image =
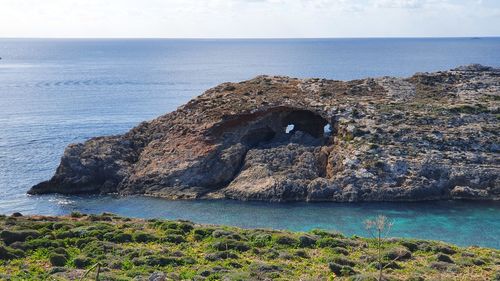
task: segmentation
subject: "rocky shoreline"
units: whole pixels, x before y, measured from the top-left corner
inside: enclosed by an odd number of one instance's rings
[[[450,70],[431,73],[418,73],[408,78],[381,77],[347,81],[264,76],[238,83],[225,83],[213,88],[170,113],[139,125],[123,135],[92,138],[84,143],[68,145],[54,176],[50,180],[34,185],[29,194],[58,193],[96,193],[141,194],[173,199],[226,198],[242,200],[287,201],[407,201],[457,199],[500,200],[499,161],[500,69],[478,65],[471,65]]]

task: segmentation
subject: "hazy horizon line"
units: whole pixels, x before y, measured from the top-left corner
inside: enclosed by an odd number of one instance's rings
[[[0,40],[5,39],[47,39],[62,40],[66,39],[83,40],[89,39],[118,40],[139,40],[143,39],[150,40],[294,40],[305,39],[318,40],[325,39],[465,39],[469,38],[472,39],[479,38],[477,39],[486,38],[500,38],[500,35],[472,35],[468,36],[368,36],[364,37],[360,36],[346,37],[0,37]]]

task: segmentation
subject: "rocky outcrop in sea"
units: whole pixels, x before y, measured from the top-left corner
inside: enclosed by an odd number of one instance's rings
[[[67,147],[55,174],[51,179],[34,186],[28,193],[96,193],[141,194],[176,199],[217,198],[275,201],[404,201],[450,199],[500,199],[499,135],[500,69],[478,65],[472,65],[431,73],[418,73],[408,78],[383,77],[346,81],[319,79],[300,79],[277,76],[262,76],[238,83],[225,83],[213,88],[170,113],[139,125],[123,135],[92,138],[84,143],[72,144]]]

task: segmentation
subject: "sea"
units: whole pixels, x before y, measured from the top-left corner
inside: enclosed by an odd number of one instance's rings
[[[0,39],[0,214],[19,212],[26,214],[63,215],[76,211],[87,213],[113,212],[120,215],[145,218],[187,219],[199,223],[233,225],[248,228],[268,228],[306,231],[316,228],[343,232],[347,235],[368,236],[363,227],[363,221],[379,214],[388,216],[395,223],[389,236],[442,240],[464,246],[477,245],[500,249],[500,202],[443,201],[414,203],[272,203],[219,200],[215,201],[174,201],[144,197],[43,195],[31,197],[25,193],[31,186],[52,176],[67,145],[98,136],[124,133],[139,123],[172,111],[209,88],[224,82],[246,80],[262,74],[298,77],[315,77],[342,80],[386,76],[408,77],[416,72],[439,71],[474,63],[500,67],[500,38],[377,38],[345,39],[93,39]]]

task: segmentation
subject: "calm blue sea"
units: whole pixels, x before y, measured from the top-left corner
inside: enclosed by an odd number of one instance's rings
[[[141,197],[120,198],[108,196],[71,197],[57,195],[29,197],[26,193],[30,186],[48,178],[52,175],[66,144],[83,141],[93,136],[123,133],[141,121],[150,119],[170,111],[211,87],[223,82],[245,80],[261,74],[275,74],[302,77],[319,77],[335,79],[352,79],[370,76],[409,76],[415,72],[444,70],[466,64],[477,63],[500,67],[500,38],[449,38],[445,39],[314,39],[278,40],[91,40],[0,39],[0,163],[0,213],[7,214],[17,211],[28,214],[66,214],[74,210],[90,213],[111,212],[130,216],[145,217],[182,218],[201,223],[231,224],[246,227],[266,227],[297,230],[316,228],[335,229],[351,234],[365,235],[361,222],[371,215],[384,214],[396,220],[392,235],[444,240],[463,245],[475,244],[500,248],[500,203],[444,202],[421,203],[325,204],[273,204],[224,201],[183,201],[177,202]]]

